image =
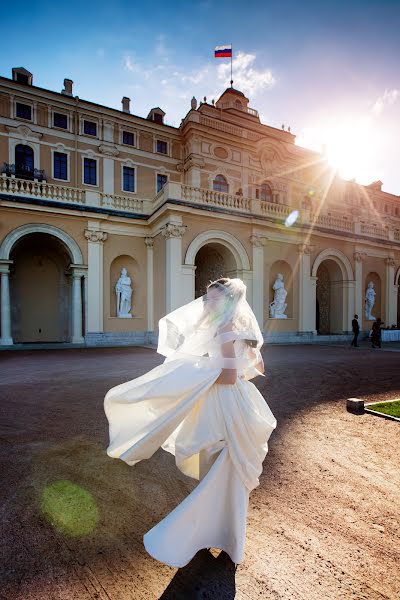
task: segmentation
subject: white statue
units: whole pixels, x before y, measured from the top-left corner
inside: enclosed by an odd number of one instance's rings
[[[122,268],[120,277],[117,282],[115,287],[117,298],[117,317],[122,318],[132,318],[132,315],[130,314],[131,306],[132,289],[131,284],[131,278],[127,274],[127,268]]]
[[[279,272],[273,285],[274,295],[274,300],[270,304],[270,317],[280,319],[286,319],[288,315],[284,314],[287,306],[285,302],[287,294],[287,292],[284,286],[283,275]]]
[[[375,299],[376,293],[374,289],[374,282],[370,281],[367,288],[365,295],[365,318],[368,320],[375,320],[375,316],[372,315],[372,309],[375,303]]]

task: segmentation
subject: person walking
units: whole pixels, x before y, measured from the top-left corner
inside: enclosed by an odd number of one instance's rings
[[[372,348],[376,348],[377,347],[381,348],[381,325],[383,325],[383,323],[380,318],[376,318],[378,319],[373,323],[372,328],[371,342]]]
[[[358,346],[357,342],[360,329],[358,320],[358,316],[356,313],[352,321],[353,341],[352,339],[351,346],[354,347],[358,347]]]
[[[265,371],[260,351],[263,344],[263,337],[254,314],[246,300],[246,285],[239,279],[222,278],[209,284],[205,295],[171,312],[159,321],[158,352],[167,358],[162,364],[140,377],[112,388],[105,396],[104,407],[109,422],[110,444],[106,453],[113,458],[118,458],[133,466],[140,461],[151,457],[159,447],[175,456],[176,465],[186,475],[200,481],[194,490],[143,537],[144,545],[148,553],[159,561],[173,567],[183,568],[202,548],[218,548],[226,552],[236,565],[243,560],[249,493],[258,486],[268,448],[268,440],[278,423],[262,395],[250,380]]]

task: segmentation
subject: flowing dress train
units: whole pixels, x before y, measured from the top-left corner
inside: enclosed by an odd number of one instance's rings
[[[222,369],[204,368],[193,362],[179,359],[164,363],[140,377],[112,388],[105,397],[105,409],[110,427],[110,443],[107,453],[112,457],[119,458],[131,465],[151,457],[160,446],[175,456],[176,465],[185,474],[200,481],[196,488],[165,518],[144,535],[144,546],[155,559],[174,567],[184,567],[200,549],[210,547],[220,548],[229,554],[233,562],[240,563],[243,558],[246,529],[246,518],[250,491],[258,486],[263,462],[268,450],[268,439],[278,423],[263,397],[252,382],[238,378],[234,385],[214,384]]]

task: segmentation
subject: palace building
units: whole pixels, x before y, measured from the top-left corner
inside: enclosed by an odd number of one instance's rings
[[[145,118],[135,115],[128,97],[123,97],[120,111],[74,96],[72,80],[66,79],[61,93],[34,86],[34,75],[23,68],[13,68],[11,78],[0,76],[0,200],[1,346],[29,343],[60,342],[89,345],[150,343],[156,341],[158,321],[164,314],[204,293],[207,282],[220,276],[241,277],[247,285],[248,298],[268,342],[299,342],[343,338],[351,329],[351,320],[357,312],[362,331],[371,329],[371,315],[382,318],[386,325],[399,324],[400,228],[400,197],[382,191],[380,181],[364,186],[338,178],[322,155],[295,145],[295,134],[263,124],[243,92],[228,87],[216,102],[193,100],[178,129],[166,124],[164,110],[155,106]],[[372,302],[366,302],[366,291],[373,289]]]

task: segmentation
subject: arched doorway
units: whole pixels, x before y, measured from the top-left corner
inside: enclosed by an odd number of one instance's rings
[[[342,271],[336,261],[329,259],[322,261],[318,267],[317,272],[316,305],[316,329],[319,335],[340,334],[344,333],[344,291]]]
[[[13,261],[10,273],[11,317],[12,335],[15,343],[34,342],[66,342],[70,340],[71,334],[71,306],[72,302],[71,291],[71,281],[66,271],[71,263],[71,258],[67,249],[59,239],[49,234],[42,232],[33,232],[18,239],[12,248],[9,258]]]
[[[234,255],[226,246],[215,242],[211,242],[201,247],[197,253],[195,259],[195,298],[202,296],[206,291],[207,285],[212,281],[222,277],[232,277],[236,276],[237,267]]]

